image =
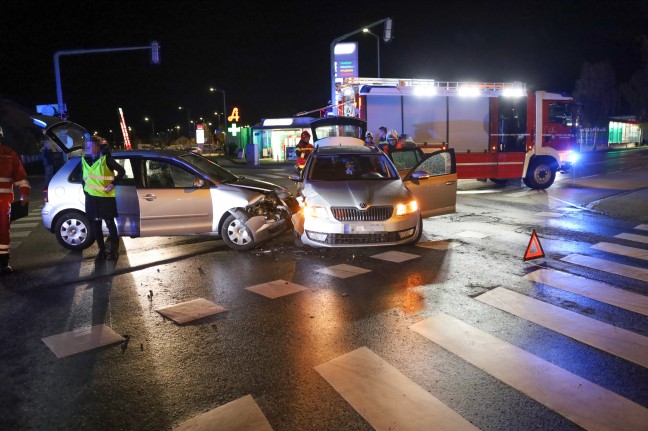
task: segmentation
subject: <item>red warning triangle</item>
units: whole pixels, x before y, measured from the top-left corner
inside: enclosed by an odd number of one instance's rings
[[[545,254],[541,245],[535,229],[533,231],[528,245],[524,257],[524,262],[532,259],[541,258],[545,257]]]

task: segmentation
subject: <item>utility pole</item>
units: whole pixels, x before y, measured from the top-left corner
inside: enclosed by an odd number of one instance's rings
[[[79,50],[73,50],[57,51],[54,55],[54,64],[57,95],[57,101],[59,109],[59,113],[62,119],[67,118],[67,114],[63,100],[61,80],[60,73],[59,58],[64,55],[76,55],[97,53],[116,52],[140,50],[151,50],[151,60],[153,64],[160,64],[160,59],[159,52],[160,46],[157,41],[153,41],[151,45],[135,47],[113,48]]]

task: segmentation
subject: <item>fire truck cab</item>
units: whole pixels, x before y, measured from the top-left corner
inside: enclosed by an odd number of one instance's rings
[[[577,158],[578,112],[571,98],[543,91],[528,91],[523,83],[443,82],[433,80],[362,78],[346,78],[338,88],[338,115],[357,116],[367,121],[367,130],[376,130],[381,126],[396,130],[412,139],[425,152],[448,147],[455,149],[458,178],[463,179],[489,179],[498,183],[521,177],[528,188],[545,189],[553,183],[557,172],[567,172]]]

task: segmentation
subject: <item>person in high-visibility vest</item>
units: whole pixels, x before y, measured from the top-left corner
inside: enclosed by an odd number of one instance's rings
[[[117,228],[114,220],[118,215],[115,194],[115,187],[125,174],[124,168],[112,158],[107,144],[100,152],[101,139],[95,136],[91,136],[86,139],[85,154],[82,158],[82,175],[86,214],[90,222],[99,250],[95,260],[114,260],[118,259],[119,240]],[[106,223],[109,233],[109,242],[107,247],[104,239],[102,227],[102,221]]]
[[[306,164],[306,161],[311,152],[313,151],[314,147],[309,141],[311,136],[308,131],[304,130],[301,135],[301,139],[296,146],[297,157],[297,161],[296,166],[298,171],[301,172]]]
[[[0,127],[0,273],[5,274],[13,272],[13,268],[9,265],[10,251],[10,241],[11,205],[14,199],[14,187],[18,187],[20,191],[20,201],[23,206],[28,204],[30,192],[30,185],[27,179],[27,175],[19,157],[14,150],[4,145],[4,133],[2,127]]]

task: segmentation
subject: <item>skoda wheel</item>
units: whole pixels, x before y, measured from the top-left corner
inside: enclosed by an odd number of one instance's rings
[[[95,240],[87,218],[85,214],[75,211],[63,213],[57,220],[54,231],[55,237],[62,246],[70,250],[79,251],[83,250],[91,246]]]
[[[225,221],[221,229],[221,236],[228,247],[238,251],[248,251],[256,246],[251,232],[247,226],[243,222],[233,215],[229,215]]]

